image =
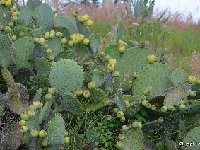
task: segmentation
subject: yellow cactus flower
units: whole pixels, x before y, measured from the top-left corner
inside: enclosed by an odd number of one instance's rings
[[[115,59],[109,59],[109,64],[111,64],[115,66],[117,64],[117,60]]]
[[[118,111],[117,114],[118,117],[120,118],[124,117],[124,112],[122,111]]]
[[[107,69],[109,72],[113,72],[115,70],[115,66],[113,64],[109,64],[107,65]]]
[[[11,0],[6,0],[5,2],[5,6],[9,7],[9,6],[13,5],[12,4]]]
[[[86,23],[87,26],[89,27],[93,26],[94,22],[93,21],[89,19]]]

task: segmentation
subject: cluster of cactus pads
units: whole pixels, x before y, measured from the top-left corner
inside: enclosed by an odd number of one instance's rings
[[[198,80],[193,76],[186,76],[186,73],[181,69],[170,70],[167,61],[164,61],[165,54],[145,47],[141,47],[137,44],[133,47],[129,47],[126,42],[121,39],[117,41],[105,49],[101,49],[101,37],[97,34],[92,34],[89,29],[93,24],[88,15],[79,16],[77,12],[73,12],[73,17],[55,16],[50,6],[38,0],[29,0],[26,6],[21,7],[16,3],[4,1],[0,0],[0,60],[1,74],[7,87],[7,91],[2,91],[0,101],[0,116],[1,117],[0,128],[12,128],[12,130],[6,129],[7,134],[0,130],[0,135],[4,134],[7,135],[17,134],[19,136],[12,136],[10,141],[18,141],[9,149],[17,149],[20,144],[24,144],[26,148],[39,150],[43,149],[54,150],[65,148],[70,148],[71,138],[73,136],[66,127],[68,123],[65,118],[67,113],[76,117],[82,114],[93,113],[101,110],[105,108],[113,109],[113,117],[119,118],[122,123],[119,136],[113,146],[113,148],[128,150],[143,150],[145,146],[145,133],[142,132],[143,124],[134,117],[141,109],[146,109],[151,112],[156,113],[160,116],[164,116],[182,112],[192,113],[193,109],[199,106],[199,101],[191,102],[187,97],[196,97],[196,92],[191,88],[195,84],[200,84]],[[22,70],[28,70],[31,74],[32,80],[42,79],[46,81],[40,86],[47,88],[37,90],[34,97],[29,95],[30,94],[26,86],[19,82],[18,76]],[[189,132],[184,139],[188,143],[191,139],[191,135],[197,142],[200,138],[198,134],[200,127],[196,127]],[[9,113],[15,114],[16,117],[12,123],[6,121],[4,116]],[[7,145],[1,135],[0,149],[6,149]],[[1,122],[9,124],[7,126],[1,125]],[[164,97],[162,100],[158,97]],[[15,128],[11,127],[15,124]]]

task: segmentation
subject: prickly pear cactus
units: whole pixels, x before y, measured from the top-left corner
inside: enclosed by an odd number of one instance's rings
[[[33,39],[30,37],[22,37],[24,38],[20,38],[15,41],[14,46],[16,50],[16,69],[18,70],[22,68],[27,68],[31,70],[33,69],[33,58],[34,46]]]
[[[142,130],[138,128],[133,128],[131,129],[130,129],[125,133],[123,143],[123,150],[144,150],[144,142]]]
[[[48,77],[51,69],[52,64],[51,66],[51,64],[47,59],[42,57],[43,58],[38,58],[35,64],[35,68],[38,76],[41,76]]]
[[[42,1],[40,0],[28,0],[27,2],[27,6],[30,10],[34,11],[41,3],[42,5]]]
[[[124,99],[121,89],[120,91],[119,89],[117,95],[116,93],[114,100],[115,98],[115,102],[120,110],[123,110],[121,111],[125,110],[126,105]]]
[[[50,70],[49,80],[52,87],[54,87],[60,91],[58,92],[65,93],[69,93],[79,88],[83,85],[83,71],[81,67],[75,62],[69,59],[61,59],[53,65],[51,71]]]
[[[134,4],[134,16],[137,18],[141,16],[141,14],[142,16],[145,10],[145,4],[144,0],[136,0]]]
[[[179,68],[176,68],[172,73],[170,77],[172,82],[176,88],[179,84],[180,85],[183,84],[185,81],[186,74],[184,70]]]
[[[187,150],[199,150],[199,144],[198,146],[200,139],[200,135],[199,137],[200,133],[200,127],[198,127],[200,126],[196,127],[189,131],[183,140],[184,144],[185,143],[184,147],[185,145],[184,149]],[[194,146],[186,146],[187,142],[189,145],[194,142]]]
[[[64,136],[66,131],[65,130],[65,122],[62,117],[63,116],[57,115],[55,115],[50,121],[48,126],[48,130],[47,139],[49,144],[53,146],[53,145],[57,145],[58,147],[56,148],[59,148],[59,145],[64,144]]]
[[[185,85],[181,85],[177,87],[172,90],[167,92],[165,96],[164,103],[165,106],[173,106],[178,105],[182,103],[184,99],[185,98],[189,95],[189,91],[191,88],[192,87],[188,84],[183,84]]]
[[[85,37],[89,37],[90,36],[90,32],[87,26],[86,27],[83,23],[79,22],[77,18],[76,19],[76,24],[78,28],[79,33],[85,36]]]
[[[90,48],[92,53],[97,53],[100,48],[101,40],[101,39],[100,35],[91,34],[89,38],[90,42]]]
[[[61,52],[63,51],[63,48],[61,44],[59,39],[57,38],[52,38],[54,39],[50,39],[45,43],[48,45],[48,49],[49,47],[52,51],[52,56],[55,57]]]
[[[36,24],[38,27],[42,27],[46,30],[48,31],[51,30],[52,26],[53,28],[54,20],[54,14],[51,8],[51,7],[46,4],[41,4],[35,9],[34,14],[34,18],[36,22]]]
[[[24,87],[19,84],[17,84],[15,83],[11,73],[10,73],[8,69],[1,69],[2,76],[3,76],[6,82],[8,89],[8,91],[6,95],[7,97],[7,102],[10,109],[14,112],[18,114],[22,114],[23,112],[27,111],[28,107],[28,103],[27,101],[29,98],[29,96],[25,87]]]
[[[151,87],[149,96],[152,98],[156,96],[163,95],[166,90],[172,86],[172,84],[169,75],[169,70],[167,65],[162,64],[158,63],[153,63],[155,64],[150,64],[145,67],[138,73],[138,77],[133,81],[133,85],[132,90],[133,96],[137,97],[135,98],[137,99],[141,97],[143,95],[142,90],[145,88]]]
[[[106,94],[103,90],[99,89],[96,89],[91,92],[91,96],[87,102],[83,102],[82,105],[84,109],[88,112],[95,111],[109,104],[109,100],[106,96]]]
[[[95,69],[93,72],[92,79],[92,83],[93,81],[96,85],[98,87],[102,86],[104,82],[104,77],[105,71],[104,71],[100,69]]]
[[[128,72],[135,71],[133,72],[141,70],[148,62],[147,63],[147,59],[146,59],[148,54],[152,52],[151,51],[147,49],[143,49],[135,47],[127,49],[127,53],[126,51],[122,58],[123,59],[120,59],[116,65],[116,70],[117,70],[123,75]]]
[[[65,94],[66,95],[62,95],[62,98],[61,103],[59,107],[59,111],[62,112],[67,112],[65,111],[72,113],[73,115],[77,115],[81,113],[83,110],[81,103],[76,98]]]
[[[19,17],[18,18],[18,22],[20,25],[31,26],[33,23],[33,11],[31,9],[27,8],[23,7],[25,8],[21,8]]]
[[[77,33],[78,33],[78,29],[76,25],[76,21],[74,17],[68,17],[60,16],[56,16],[54,20],[54,27],[60,28],[64,28],[68,30],[70,34]]]
[[[7,67],[12,63],[14,62],[14,49],[12,45],[11,41],[7,35],[5,35],[1,34],[0,37],[0,55],[1,53],[0,58],[0,65],[3,67]]]

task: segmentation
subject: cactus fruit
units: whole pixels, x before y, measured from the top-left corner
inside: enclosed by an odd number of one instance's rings
[[[26,121],[24,120],[20,120],[19,123],[20,126],[25,126],[26,125]]]
[[[70,138],[69,137],[65,137],[64,140],[64,144],[68,145],[70,141]]]
[[[89,27],[93,26],[94,22],[93,21],[89,19],[86,23],[87,26]]]
[[[22,126],[21,129],[22,132],[27,132],[28,131],[28,127],[26,126]]]
[[[124,117],[124,112],[122,111],[118,111],[117,113],[117,117],[121,118]]]
[[[25,121],[29,119],[29,118],[28,114],[22,114],[21,119]]]
[[[29,110],[27,114],[29,118],[30,118],[34,116],[35,116],[35,111],[31,110]]]
[[[196,82],[196,77],[194,76],[189,76],[188,79],[188,83],[190,83],[191,84]]]
[[[125,47],[124,46],[120,46],[119,49],[119,53],[122,54],[125,52]]]
[[[167,112],[168,109],[167,106],[163,106],[161,109],[162,112]]]
[[[43,147],[47,147],[48,145],[48,141],[47,140],[43,140],[42,143],[42,144]]]
[[[109,72],[113,72],[115,70],[115,66],[113,64],[109,64],[107,65],[107,69]]]
[[[90,82],[89,84],[88,82],[88,89],[95,89],[96,88],[96,84],[94,82]]]
[[[83,97],[87,99],[89,98],[91,94],[90,95],[90,91],[83,91]]]
[[[154,55],[148,55],[147,58],[147,60],[149,64],[153,64],[155,62],[156,58]]]
[[[35,138],[37,138],[39,134],[37,130],[31,130],[31,132],[30,132],[32,137]]]
[[[46,100],[49,101],[53,99],[52,95],[50,94],[46,94],[45,97]]]
[[[47,132],[44,130],[40,130],[38,134],[39,138],[43,138],[47,136]]]
[[[83,45],[88,46],[90,41],[88,40],[90,39],[86,38],[83,40]]]

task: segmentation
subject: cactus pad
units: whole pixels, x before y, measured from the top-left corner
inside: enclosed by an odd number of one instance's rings
[[[144,150],[144,142],[142,130],[138,128],[139,129],[135,128],[131,128],[133,129],[129,129],[125,134],[124,137],[125,137],[123,141],[123,149],[126,150]]]
[[[85,37],[89,37],[90,36],[90,32],[87,26],[84,26],[86,25],[78,21],[77,17],[76,19],[76,24],[78,28],[79,33],[85,36]]]
[[[54,23],[54,27],[60,28],[64,28],[68,30],[70,34],[77,33],[78,33],[78,29],[76,25],[76,21],[74,17],[66,17],[62,16],[59,16],[55,17]]]
[[[172,86],[171,79],[170,81],[168,66],[163,64],[157,63],[153,63],[155,64],[147,65],[147,66],[143,68],[143,70],[138,73],[138,77],[133,81],[132,92],[136,99],[138,99],[143,95],[142,93],[142,89],[146,88],[151,87],[150,94],[148,95],[152,98],[156,96],[164,94],[165,91],[171,86]]]
[[[14,50],[11,42],[7,35],[2,35],[1,33],[0,38],[0,55],[1,53],[0,58],[0,65],[3,67],[8,67],[14,60]]]
[[[115,101],[119,109],[123,111],[124,110],[125,110],[126,105],[124,99],[123,94],[122,96],[122,92],[120,89],[117,94],[115,96]]]
[[[107,105],[108,105],[109,101],[109,100],[106,95],[106,94],[103,90],[99,89],[96,89],[91,92],[91,96],[88,102],[86,102],[82,103],[83,106],[87,112],[94,111],[99,109]]]
[[[92,53],[97,53],[100,48],[101,43],[101,39],[100,35],[96,34],[98,35],[91,34],[89,38],[90,42],[90,48]]]
[[[56,57],[59,53],[63,51],[63,48],[61,44],[59,39],[57,38],[52,38],[54,39],[49,39],[46,43],[48,46],[53,52],[52,51],[52,56]]]
[[[82,106],[81,103],[77,100],[79,99],[77,99],[65,94],[66,95],[62,95],[61,105],[59,107],[59,111],[67,111],[73,114],[73,115],[77,115],[81,113],[83,109],[82,110]]]
[[[30,37],[25,37],[17,39],[17,41],[15,41],[14,46],[16,50],[16,69],[18,70],[22,68],[27,68],[31,69],[33,68],[33,64],[30,62],[33,62],[33,60],[34,46],[33,39]]]
[[[105,49],[106,54],[107,54],[113,58],[118,59],[116,60],[120,60],[122,58],[122,54],[121,56],[120,53],[118,51],[118,46],[116,45],[111,45]]]
[[[63,117],[59,115],[55,115],[55,117],[53,117],[50,121],[48,126],[48,130],[47,139],[49,144],[51,145],[64,144],[64,140],[65,128],[65,123],[63,118],[61,118]],[[58,146],[57,148],[59,149]]]
[[[172,82],[173,83],[175,87],[184,83],[185,81],[186,74],[185,71],[179,68],[176,68],[172,73],[170,77]]]
[[[51,86],[56,88],[62,93],[68,93],[73,91],[79,88],[83,85],[83,71],[79,65],[77,63],[72,60],[68,59],[62,59],[57,62],[57,63],[53,65],[51,70],[50,72],[49,79]]]
[[[7,100],[9,108],[14,112],[18,114],[22,114],[23,112],[27,111],[28,107],[28,105],[27,101],[29,98],[29,96],[26,88],[23,86],[19,84],[16,84],[13,79],[12,75],[9,71],[8,69],[1,69],[1,71],[2,75],[5,80],[8,87],[8,91],[6,95],[7,96]]]
[[[47,59],[43,58],[38,58],[35,64],[36,72],[37,70],[37,75],[41,76],[48,77],[49,74],[51,69],[51,64]]]
[[[167,106],[172,106],[181,104],[184,98],[186,98],[189,94],[189,90],[191,89],[190,85],[186,84],[182,85],[181,85],[170,91],[166,93],[164,101],[164,105]]]
[[[100,87],[98,86],[102,86],[105,80],[104,81],[104,76],[105,72],[104,71],[99,69],[95,69],[93,72],[92,80],[96,85],[96,86]]]
[[[194,146],[188,146],[183,149],[188,150],[199,150],[199,145],[198,144],[200,140],[200,127],[198,127],[200,126],[196,127],[189,131],[183,140],[184,143],[189,143],[189,144],[193,142],[194,142]]]
[[[33,11],[29,10],[31,9],[26,8],[22,8],[20,11],[20,14],[18,18],[18,23],[23,24],[27,26],[30,26],[33,22],[32,15],[33,17]]]
[[[153,52],[147,49],[135,47],[133,47],[126,50],[128,51],[124,53],[123,58],[119,60],[116,66],[116,70],[117,70],[123,75],[128,72],[135,71],[133,72],[141,70],[148,62],[147,61],[147,56],[150,52],[151,53]]]
[[[47,31],[52,29],[54,20],[54,14],[51,8],[51,7],[46,4],[42,4],[40,5],[35,9],[34,14],[34,18],[36,22],[36,25],[39,27],[43,27],[46,31],[47,29]]]

